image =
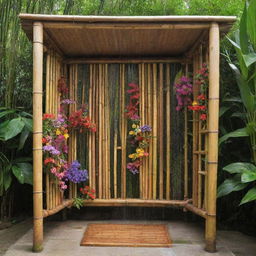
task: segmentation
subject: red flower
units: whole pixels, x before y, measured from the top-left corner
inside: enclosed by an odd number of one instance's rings
[[[52,158],[46,158],[44,161],[44,165],[47,165],[49,163],[55,163],[55,160]]]
[[[56,115],[52,114],[45,113],[43,116],[43,120],[49,119],[53,119],[56,117],[54,116]]]
[[[201,94],[197,96],[197,99],[200,100],[205,100],[206,98],[204,94]]]
[[[205,114],[201,114],[200,117],[200,119],[204,121],[205,120],[207,119],[207,115]]]
[[[47,143],[47,140],[44,136],[42,139],[42,143],[44,144]]]

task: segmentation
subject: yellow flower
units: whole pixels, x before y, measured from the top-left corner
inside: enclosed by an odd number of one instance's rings
[[[198,104],[198,102],[197,101],[193,101],[192,106],[197,106]]]
[[[134,135],[134,131],[130,131],[129,134],[130,135]]]
[[[136,124],[132,124],[132,128],[135,129],[137,127]]]
[[[61,132],[58,128],[56,131],[56,135],[60,135],[61,133]]]
[[[136,151],[138,154],[143,153],[144,153],[144,150],[140,148],[137,148]]]
[[[143,157],[144,155],[144,153],[142,151],[140,154],[139,152],[139,157]]]
[[[131,158],[134,158],[134,154],[131,154],[127,157]]]
[[[138,128],[137,133],[140,133],[142,131],[139,129]]]
[[[66,140],[67,138],[68,140],[69,136],[66,132],[63,136],[64,136]]]

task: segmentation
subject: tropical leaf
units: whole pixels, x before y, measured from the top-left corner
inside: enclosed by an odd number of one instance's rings
[[[239,70],[234,64],[230,63],[229,64],[229,65],[235,73],[236,77],[237,84],[238,84],[241,96],[243,103],[249,113],[254,111],[255,103],[255,97],[250,90],[250,88],[244,79],[241,75]]]
[[[0,112],[0,118],[1,118],[9,114],[15,113],[17,111],[13,110],[5,110],[7,111]]]
[[[256,166],[250,163],[242,162],[235,162],[237,163],[232,163],[224,167],[223,170],[224,170],[232,174],[237,173],[241,174],[247,171],[255,172],[256,174]]]
[[[14,137],[20,133],[21,133],[21,130],[22,132],[24,125],[25,127],[25,123],[20,119],[22,118],[15,118],[10,121],[5,129],[6,129],[4,136],[4,140],[8,140]]]
[[[246,171],[242,174],[241,179],[241,180],[243,183],[252,182],[256,180],[256,170],[254,171]]]
[[[227,179],[218,187],[217,193],[217,197],[222,197],[231,193],[231,192],[238,191],[239,191],[245,188],[248,184],[246,183],[242,183],[240,179],[240,175],[239,174],[235,176],[235,177]]]
[[[31,132],[32,132],[33,128],[33,123],[31,118],[27,118],[23,117],[21,118],[24,123],[26,128]]]
[[[253,52],[246,55],[243,55],[244,60],[245,64],[247,67],[248,69],[248,67],[256,62],[256,53]]]
[[[242,199],[240,203],[240,205],[256,200],[256,187],[254,187],[250,189],[245,195]]]
[[[247,11],[247,32],[250,39],[250,41],[253,45],[255,52],[256,50],[256,16],[256,1],[254,0],[253,0],[249,2],[249,5]]]
[[[30,131],[26,128],[24,127],[21,133],[19,143],[18,150],[24,149],[23,148],[25,143],[30,133]]]
[[[14,175],[21,184],[24,184],[24,175],[21,169],[22,168],[17,167],[19,166],[13,165],[12,167],[12,171]]]
[[[247,131],[246,126],[245,128],[241,128],[234,131],[226,134],[219,139],[219,145],[220,145],[225,141],[230,138],[241,137],[245,137],[249,136],[248,132]]]
[[[247,26],[247,4],[245,4],[244,7],[243,14],[242,14],[239,26],[239,37],[241,49],[243,53],[247,54],[248,52],[248,43]]]
[[[24,177],[24,183],[28,184],[33,185],[33,169],[32,164],[25,162],[23,163],[18,163],[16,164],[21,170]]]
[[[232,108],[232,106],[222,106],[220,109],[219,113],[219,117],[222,117],[226,112]]]

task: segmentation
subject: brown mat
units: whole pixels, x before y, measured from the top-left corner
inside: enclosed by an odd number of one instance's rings
[[[83,238],[81,242],[81,246],[115,246],[119,247],[123,246],[130,247],[171,247],[171,240],[169,235],[167,226],[165,225],[127,224],[89,224],[84,234]]]

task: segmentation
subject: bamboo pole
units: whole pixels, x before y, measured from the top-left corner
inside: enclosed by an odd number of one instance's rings
[[[144,67],[143,63],[142,65],[141,79],[140,90],[140,110],[141,124],[145,124],[145,120],[144,111],[145,108],[144,95],[145,90],[144,85],[144,75],[143,73]],[[140,171],[142,174],[142,198],[145,199],[146,199],[146,175],[145,164],[145,160],[146,159],[142,158],[142,164],[140,167]]]
[[[109,199],[111,194],[110,181],[110,116],[109,96],[108,77],[108,64],[106,64],[104,65],[105,71],[105,78],[104,76],[105,84],[105,96],[106,114],[105,112],[106,120],[106,126],[105,124],[106,132],[106,142],[105,146],[106,158],[106,179],[107,183],[106,188],[106,198]]]
[[[157,195],[157,118],[158,120],[157,115],[157,64],[153,64],[153,121],[153,127],[152,131],[153,135],[153,153],[152,157],[153,165],[153,199],[156,199]]]
[[[46,109],[46,113],[50,113],[49,110],[50,96],[49,98],[50,90],[50,60],[51,60],[49,52],[47,53],[46,66]],[[46,172],[45,178],[46,180],[46,208],[49,209],[50,205],[50,180],[49,182],[50,177],[49,172]]]
[[[171,149],[170,151],[171,143],[171,111],[170,92],[170,64],[166,64],[166,84],[167,88],[166,93],[166,199],[169,200],[170,200],[170,175],[171,169],[170,171],[171,165],[170,166],[171,163]]]
[[[91,133],[87,135],[88,141],[88,157],[89,175],[89,186],[92,187],[93,181],[93,177],[92,172],[93,174],[92,165],[92,150],[93,152],[92,145],[92,135]],[[90,74],[89,80],[90,78],[89,93],[89,103],[88,101],[89,109],[89,117],[91,121],[92,119],[93,114],[92,111],[92,100],[93,102],[92,95],[92,78]],[[89,65],[90,71],[91,74],[91,65]],[[83,104],[84,104],[83,100],[82,103]]]
[[[163,156],[164,152],[163,131],[163,64],[159,64],[159,87],[158,85],[159,91],[159,96],[158,100],[159,106],[159,115],[158,117],[159,121],[158,125],[159,125],[158,133],[159,143],[159,199],[161,200],[163,199],[164,191],[164,187],[163,189],[164,183],[163,184],[164,172],[164,161]]]
[[[102,149],[103,145],[102,140],[102,126],[104,125],[102,122],[103,111],[103,107],[102,96],[103,98],[102,91],[102,67],[100,63],[98,66],[98,74],[97,74],[99,93],[99,175],[99,198],[103,198],[103,191],[102,184],[103,180],[102,175]]]
[[[141,64],[143,65],[143,70],[142,75],[143,73],[144,93],[144,110],[145,124],[149,124],[148,119],[148,110],[149,112],[148,105],[148,85],[146,71],[147,73],[147,67],[145,64]],[[145,167],[146,179],[146,185],[145,183],[146,189],[146,199],[149,199],[150,195],[149,190],[149,177],[150,179],[149,172],[149,157],[145,157],[144,163],[143,163]],[[147,147],[146,152],[149,152],[149,150]],[[149,134],[148,132],[147,135]]]
[[[148,119],[149,125],[151,125],[153,129],[152,109],[152,81],[151,70],[151,66],[149,63],[147,66],[147,75],[148,93]],[[152,199],[153,197],[153,168],[152,164],[153,154],[153,139],[151,139],[149,145],[149,156],[148,163],[149,167],[148,169],[149,175],[149,199]]]
[[[125,65],[123,64],[120,65],[121,73],[121,95],[122,99],[121,112],[121,118],[122,128],[121,132],[122,146],[122,185],[121,196],[122,198],[126,198],[126,138],[127,128],[126,119],[124,118],[125,112]]]
[[[208,187],[208,203],[206,209],[207,213],[206,224],[206,230],[205,234],[206,240],[206,251],[212,252],[216,252],[216,200],[217,178],[218,152],[218,130],[219,126],[218,122],[219,112],[219,25],[216,23],[212,23],[209,34],[209,99],[208,106],[209,110],[208,117],[209,132],[208,139],[208,145],[210,145],[208,148],[208,179],[207,183]]]
[[[40,22],[34,22],[33,25],[33,185],[33,203],[34,224],[33,241],[33,251],[37,252],[42,251],[43,247],[43,189],[42,185],[43,181],[42,152],[42,107],[43,85],[43,24]]]
[[[185,107],[184,114],[184,199],[185,201],[188,197],[188,114],[187,107]],[[185,69],[185,73],[187,77],[188,75],[188,64],[186,64]]]

